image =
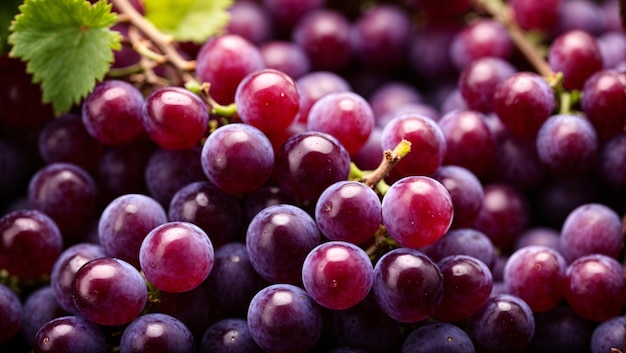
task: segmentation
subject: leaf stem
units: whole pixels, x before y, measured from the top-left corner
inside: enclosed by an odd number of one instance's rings
[[[411,151],[411,143],[403,138],[393,150],[388,150],[384,152],[384,157],[379,166],[373,171],[363,178],[362,182],[369,187],[374,187],[387,176],[394,166],[405,156]]]

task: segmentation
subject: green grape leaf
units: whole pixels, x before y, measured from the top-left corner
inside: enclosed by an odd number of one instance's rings
[[[155,25],[161,32],[171,35],[178,41],[189,41],[197,43],[202,43],[212,36],[220,32],[227,24],[230,17],[228,9],[232,4],[233,0],[144,0],[145,12],[145,17]]]
[[[13,46],[9,54],[27,62],[27,71],[33,75],[33,81],[41,84],[44,103],[52,103],[55,113],[59,115],[67,111],[93,90],[97,82],[103,79],[114,59],[112,49],[120,49],[121,37],[119,33],[108,29],[116,22],[116,15],[111,12],[111,5],[102,0],[92,4],[85,0],[27,0],[19,8],[20,12],[15,18],[10,28],[9,43]]]
[[[8,42],[7,39],[9,33],[9,29],[11,22],[16,14],[18,13],[18,7],[22,2],[22,0],[4,0],[0,5],[0,53],[8,52],[7,47]]]

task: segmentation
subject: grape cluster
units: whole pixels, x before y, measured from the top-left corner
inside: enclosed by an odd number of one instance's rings
[[[174,43],[175,49],[195,61],[194,75],[202,89],[127,76],[106,78],[73,110],[56,119],[19,60],[0,56],[0,76],[7,77],[0,95],[0,352],[184,352],[316,352],[339,353],[384,352],[623,352],[626,329],[626,284],[624,263],[626,168],[626,37],[615,0],[511,0],[496,8],[481,0],[407,0],[368,2],[336,0],[236,0],[229,9],[230,19],[224,31],[201,44]],[[117,52],[113,69],[139,65],[138,53],[128,48]],[[169,66],[150,68],[163,79],[172,78]],[[115,25],[125,35],[132,22]]]

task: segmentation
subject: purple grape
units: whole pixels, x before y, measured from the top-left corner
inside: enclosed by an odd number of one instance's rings
[[[565,305],[561,305],[544,313],[535,314],[535,333],[531,342],[527,350],[539,353],[564,353],[582,351],[588,352],[589,347],[595,323],[584,319],[575,314],[572,309]]]
[[[197,146],[207,130],[209,118],[207,107],[200,97],[184,88],[171,86],[158,88],[153,91],[146,97],[142,110],[142,124],[149,138],[162,148],[177,150],[189,149]]]
[[[551,248],[562,254],[560,241],[560,232],[553,228],[541,226],[537,226],[526,230],[520,234],[515,243],[514,250],[518,250],[527,246],[536,246],[534,245],[545,246]]]
[[[626,35],[621,31],[611,30],[599,35],[596,40],[600,50],[603,60],[603,69],[613,69],[617,67],[619,63],[626,60]]]
[[[563,288],[567,264],[563,256],[554,249],[543,246],[528,246],[515,251],[508,259],[504,268],[503,277],[507,293],[514,295],[525,301],[533,312],[544,312],[554,308],[563,300],[564,293]]]
[[[451,226],[453,214],[453,207],[452,200],[448,191],[441,183],[432,178],[424,176],[404,177],[390,186],[382,201],[382,220],[390,237],[401,246],[412,248],[419,248],[432,244],[441,238]]]
[[[598,159],[599,169],[598,167],[599,178],[610,188],[617,190],[626,190],[626,134],[622,133],[617,135],[605,143],[601,144],[598,154]]]
[[[208,276],[213,266],[214,260],[214,248],[208,235],[200,228],[192,223],[175,221],[170,221],[154,228],[144,238],[140,248],[139,257],[141,268],[147,280],[157,288],[163,291],[177,293],[192,290],[201,284]]]
[[[405,3],[413,9],[418,9],[424,12],[428,17],[432,21],[436,24],[448,24],[452,21],[455,21],[467,14],[471,9],[471,1],[467,0],[444,0],[440,2],[435,2],[427,0],[405,0]]]
[[[79,243],[66,248],[56,259],[50,274],[50,283],[56,299],[61,308],[71,314],[77,314],[78,310],[74,304],[72,293],[72,287],[75,275],[83,265],[92,260],[100,258],[104,258],[109,256],[101,245],[86,243]]]
[[[9,341],[19,333],[23,318],[22,317],[22,305],[19,298],[15,292],[14,292],[8,287],[3,284],[0,284],[0,310],[2,313],[2,317],[0,320],[0,343],[4,343]]]
[[[349,21],[344,14],[338,11],[326,8],[319,8],[308,12],[302,16],[294,26],[292,33],[292,41],[304,49],[309,59],[314,70],[325,70],[336,71],[340,69],[345,68],[352,58],[353,53],[350,43],[350,30],[351,26]]]
[[[303,48],[292,42],[284,40],[272,40],[264,42],[260,45],[259,49],[264,59],[267,68],[275,69],[284,73],[295,80],[306,74],[310,71],[311,64],[306,53]]]
[[[374,170],[379,166],[384,155],[384,152],[381,145],[382,132],[382,128],[375,126],[372,130],[367,141],[355,155],[351,156],[352,161],[356,166],[362,170]]]
[[[432,314],[440,303],[443,297],[444,283],[443,275],[438,267],[428,256],[417,250],[406,248],[397,248],[384,254],[375,265],[374,272],[373,293],[380,308],[389,316],[401,322],[413,323],[423,320]]]
[[[618,316],[607,320],[597,326],[594,330],[591,339],[591,349],[592,353],[613,352],[612,347],[623,351],[625,347],[624,338],[626,331],[626,318],[623,316]]]
[[[173,317],[166,314],[158,313],[149,313],[138,317],[126,326],[120,338],[120,353],[140,353],[144,352],[159,353],[195,353],[195,340],[190,330],[180,321]]]
[[[418,76],[430,81],[454,81],[458,73],[451,59],[449,51],[450,45],[457,31],[456,26],[449,26],[427,25],[418,29],[409,43],[409,65],[412,71]],[[426,1],[427,4],[434,3]]]
[[[605,255],[595,254],[578,258],[567,267],[564,289],[566,301],[572,308],[576,314],[583,318],[598,322],[604,321],[618,315],[623,310],[626,291],[626,281],[623,276],[624,268],[618,261]]]
[[[234,103],[235,93],[239,84],[244,77],[250,73],[264,68],[265,64],[262,56],[258,48],[252,43],[240,35],[234,34],[222,34],[208,40],[200,49],[196,58],[196,68],[195,72],[198,79],[202,82],[207,82],[211,84],[209,92],[210,96],[219,104],[229,104]]]
[[[450,165],[457,165],[466,168],[480,178],[483,178],[493,167],[496,161],[497,151],[497,142],[492,132],[488,126],[483,115],[478,112],[470,110],[454,110],[443,115],[438,123],[445,138],[446,147],[446,151],[443,164]]]
[[[497,149],[497,155],[496,162],[491,171],[491,178],[510,185],[522,191],[526,191],[538,188],[546,183],[549,173],[539,158],[535,139],[528,139],[508,134],[500,140]],[[496,116],[493,120],[501,121]]]
[[[141,313],[147,301],[148,293],[146,284],[144,279],[137,269],[128,263],[122,260],[108,257],[95,259],[84,264],[75,274],[72,286],[72,296],[76,307],[82,316],[94,323],[107,326],[117,326],[129,323]]]
[[[215,186],[207,181],[196,181],[188,184],[180,188],[173,196],[168,209],[168,219],[171,221],[180,221],[192,223],[196,225],[206,232],[209,236],[213,245],[217,249],[222,245],[241,236],[243,229],[242,225],[243,217],[242,210],[236,197],[232,195],[227,194]]]
[[[323,132],[309,131],[310,132],[299,133],[289,138],[278,153],[276,157],[274,169],[274,177],[281,188],[300,203],[315,203],[320,194],[329,186],[335,182],[348,179],[350,164],[350,157],[346,149],[332,136]]]
[[[491,271],[484,262],[471,256],[463,255],[451,255],[438,261],[437,265],[441,272],[443,277],[443,293],[441,301],[435,310],[432,315],[439,320],[446,322],[459,322],[468,318],[473,314],[478,311],[491,295],[493,283]]]
[[[0,150],[3,150],[0,154],[0,167],[3,171],[0,175],[0,208],[4,208],[12,201],[16,198],[21,197],[27,189],[29,180],[32,174],[32,170],[35,165],[34,161],[28,157],[28,152],[21,146],[0,136]]]
[[[239,352],[244,353],[262,353],[261,349],[256,343],[250,334],[246,320],[242,318],[226,318],[212,324],[203,334],[199,348],[199,353],[235,353]]]
[[[450,45],[450,57],[456,68],[460,71],[473,61],[480,58],[487,57],[496,57],[508,60],[511,58],[513,50],[513,43],[510,38],[505,27],[497,21],[493,19],[480,19],[469,23],[455,34]]]
[[[192,333],[195,338],[201,337],[204,332],[219,316],[218,310],[211,301],[208,291],[205,285],[201,285],[193,289],[185,292],[177,293],[165,292],[161,291],[159,294],[159,299],[157,303],[152,303],[150,309],[154,312],[166,314],[175,318],[182,322]]]
[[[104,188],[113,196],[120,196],[124,194],[133,193],[149,194],[144,173],[150,157],[155,150],[155,146],[147,139],[138,139],[130,143],[118,146],[109,147],[104,153],[100,161],[98,174]]]
[[[93,90],[83,101],[81,114],[84,125],[89,134],[101,143],[111,145],[119,145],[129,142],[144,132],[142,121],[142,107],[144,103],[144,98],[140,90],[128,82],[119,80],[105,80],[95,86]]]
[[[281,189],[277,186],[267,185],[245,195],[242,206],[245,217],[248,223],[261,211],[267,207],[279,204],[295,204],[295,200]]]
[[[52,320],[44,324],[37,333],[35,338],[34,353],[41,353],[46,352],[53,353],[103,353],[107,352],[107,343],[104,335],[101,329],[94,323],[87,319],[77,316],[64,316]]]
[[[81,235],[90,227],[96,214],[97,187],[92,177],[83,168],[67,163],[57,162],[42,167],[31,178],[28,191],[28,199],[32,208],[48,215],[57,225],[63,236],[64,240],[73,239]]]
[[[538,197],[538,206],[540,215],[544,223],[554,228],[560,229],[568,215],[577,207],[584,204],[598,202],[600,191],[598,187],[597,181],[581,176],[568,179],[555,180],[546,184],[540,189]]]
[[[463,255],[470,256],[479,260],[485,264],[488,268],[493,269],[496,261],[496,251],[491,241],[484,233],[472,228],[459,228],[448,231],[443,237],[433,244],[420,250],[426,253],[434,262],[438,262],[446,257],[456,255]]]
[[[376,119],[377,125],[382,127],[385,125],[379,123],[381,118],[403,105],[414,103],[423,103],[424,99],[416,87],[401,81],[391,81],[383,84],[372,92],[368,100]]]
[[[559,13],[559,9],[563,1],[559,0],[511,0],[510,5],[517,23],[523,28],[529,30],[548,31],[554,28],[557,22]]]
[[[159,202],[148,196],[140,194],[126,194],[116,198],[107,205],[100,217],[98,225],[98,232],[99,242],[107,253],[111,256],[119,258],[139,268],[139,252],[142,242],[149,232],[156,227],[167,222],[168,220],[166,212]]]
[[[255,270],[265,279],[271,282],[296,283],[300,281],[302,276],[302,265],[309,252],[321,243],[321,236],[314,219],[302,209],[288,204],[280,204],[264,208],[254,217],[247,228],[246,245],[250,261]]]
[[[319,131],[332,135],[345,147],[349,154],[353,155],[357,153],[366,142],[375,124],[374,114],[369,104],[364,98],[357,94],[352,92],[337,92],[330,93],[319,99],[314,103],[310,110],[307,122],[307,129],[311,131]]]
[[[272,145],[268,138],[258,129],[251,125],[238,123],[221,126],[210,134],[203,146],[201,156],[202,169],[209,180],[216,186],[225,192],[231,194],[244,194],[255,190],[262,186],[270,177],[273,169],[274,161],[274,155]]]
[[[444,353],[448,352],[461,353],[475,353],[476,351],[473,343],[465,331],[459,327],[450,323],[440,322],[435,322],[422,325],[410,332],[403,344],[402,349],[402,353],[422,353],[439,352]]]
[[[10,275],[18,277],[23,280],[36,279],[50,273],[56,259],[61,253],[63,246],[63,238],[55,222],[43,212],[32,210],[18,210],[6,214],[0,218],[0,268],[6,270]]]
[[[237,1],[231,5],[228,9],[230,16],[224,32],[231,34],[238,35],[255,44],[260,44],[270,39],[273,34],[273,27],[268,9],[256,2],[252,1]]]
[[[441,128],[436,122],[429,118],[421,115],[413,114],[408,114],[395,117],[385,125],[382,132],[381,141],[381,146],[383,150],[393,150],[402,139],[405,139],[411,143],[411,152],[401,159],[397,165],[392,169],[402,176],[421,175],[429,175],[442,165],[446,154],[447,147],[445,137]]]
[[[545,167],[557,176],[568,177],[577,175],[581,175],[590,170],[592,166],[596,156],[598,148],[598,137],[593,127],[589,121],[579,116],[568,114],[561,114],[552,116],[544,122],[537,135],[536,142],[536,146],[539,158]]]
[[[46,285],[38,288],[27,296],[22,307],[22,321],[20,327],[20,331],[21,335],[28,345],[34,346],[36,333],[45,323],[59,317],[67,315],[67,312],[60,307],[56,299],[54,292],[50,286]]]
[[[247,315],[248,328],[251,336],[263,350],[274,352],[307,352],[313,346],[320,336],[322,331],[322,318],[320,310],[317,305],[304,290],[299,287],[288,284],[274,284],[261,290],[252,298]]]
[[[489,353],[492,352],[522,352],[530,343],[535,331],[535,322],[534,317],[530,308],[525,302],[516,296],[505,294],[501,294],[490,297],[484,305],[473,315],[468,320],[467,331],[475,346],[477,351]]]
[[[561,34],[570,30],[583,30],[595,36],[601,32],[601,22],[602,20],[601,7],[597,4],[591,1],[585,0],[569,0],[567,1],[563,1],[559,8],[559,14],[555,30],[556,34]]]
[[[304,287],[314,301],[324,307],[334,310],[343,310],[354,306],[364,299],[371,289],[374,276],[371,260],[364,250],[353,244],[341,241],[329,241],[315,247],[306,257],[302,266],[302,280]]]
[[[325,0],[262,0],[261,2],[269,12],[271,18],[280,31],[288,32],[291,31],[296,24],[303,16],[312,11],[323,7]]]
[[[508,62],[500,58],[494,57],[484,57],[475,60],[468,64],[461,72],[458,81],[458,87],[463,98],[469,108],[483,113],[488,113],[492,111],[493,107],[493,98],[497,85],[513,75],[516,71],[515,67]]]
[[[433,120],[438,122],[440,119],[440,115],[436,108],[431,105],[424,103],[411,102],[407,102],[391,108],[389,112],[377,118],[376,122],[376,126],[382,128],[390,122],[394,117],[404,115],[420,115],[425,116]]]
[[[493,98],[493,109],[508,131],[512,134],[532,139],[536,135],[544,121],[550,117],[556,105],[554,94],[546,79],[535,73],[531,72],[518,72],[503,81],[496,87]]]
[[[308,115],[311,108],[316,101],[328,93],[337,92],[342,92],[351,91],[351,87],[347,80],[341,76],[333,72],[327,71],[312,71],[300,77],[295,81],[300,95],[299,106],[297,121],[306,123],[308,119]]]
[[[322,193],[317,201],[315,209],[315,217],[318,228],[330,240],[344,241],[359,245],[371,239],[381,223],[382,219],[381,208],[381,202],[377,194],[369,187],[362,183],[350,181],[340,181],[330,186]]]
[[[605,141],[622,132],[626,123],[626,78],[623,74],[613,70],[602,70],[593,74],[585,83],[582,90],[581,106],[587,118],[592,124],[600,140]]]
[[[596,72],[603,68],[603,63],[601,53],[594,36],[585,31],[576,29],[568,31],[558,36],[550,43],[548,55],[548,62],[553,72],[563,72],[563,84],[565,89],[582,89],[588,78]]]
[[[482,200],[484,196],[483,186],[477,176],[468,169],[457,165],[444,165],[435,171],[431,176],[442,184],[450,194],[453,203],[454,213],[451,228],[461,228],[471,226],[478,215],[482,206]]]

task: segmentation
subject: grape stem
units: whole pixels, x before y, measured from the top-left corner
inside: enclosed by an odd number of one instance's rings
[[[393,150],[386,150],[379,166],[369,174],[362,178],[361,182],[369,187],[373,188],[386,177],[395,165],[405,156],[411,151],[411,144],[408,140],[402,139]]]

